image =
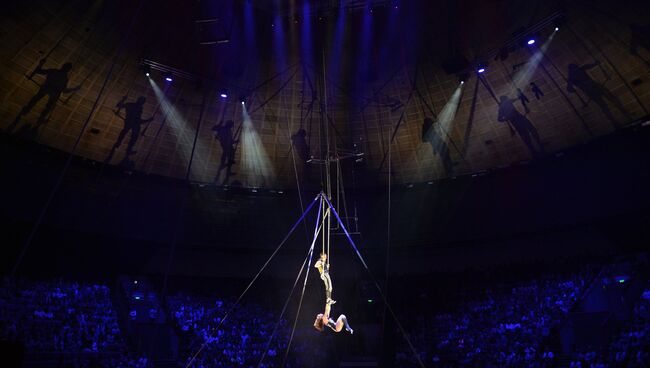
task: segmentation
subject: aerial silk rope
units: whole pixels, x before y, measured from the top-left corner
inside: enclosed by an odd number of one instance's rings
[[[296,221],[275,250],[254,277],[234,303],[224,315],[224,316],[219,323],[211,332],[216,332],[219,328],[226,320],[234,309],[237,306],[248,291],[278,252],[298,226],[310,211],[319,198],[317,195],[297,221]],[[208,344],[204,341],[200,347],[187,364],[185,368],[189,368],[196,358],[205,347]]]
[[[324,197],[333,214],[334,214],[339,224],[343,230],[353,249],[375,285],[382,299],[408,344],[413,354],[416,358],[421,368],[425,368],[425,366],[403,327],[386,298],[384,293],[366,263],[359,251],[355,243],[351,237],[347,229],[341,220],[336,210],[332,205],[327,197],[321,193],[321,196]]]

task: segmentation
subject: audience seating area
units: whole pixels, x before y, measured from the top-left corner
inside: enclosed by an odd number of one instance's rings
[[[32,366],[63,366],[84,367],[94,364],[101,364],[105,366],[120,366],[138,368],[148,367],[146,357],[132,357],[128,354],[118,325],[117,316],[111,301],[110,290],[107,286],[98,284],[82,284],[62,281],[44,282],[31,282],[21,281],[17,283],[5,279],[0,291],[0,340],[16,341],[23,342],[25,346],[25,360]]]
[[[535,367],[555,366],[558,353],[543,343],[550,335],[553,327],[560,323],[588,285],[595,272],[591,266],[574,273],[547,274],[524,282],[513,282],[494,285],[486,289],[461,291],[435,298],[431,307],[435,312],[427,313],[419,309],[412,315],[418,315],[410,325],[412,341],[419,353],[422,360],[427,366],[436,367],[454,366]],[[415,366],[415,359],[405,344],[397,351],[396,364],[401,367]]]
[[[650,359],[650,282],[636,304],[631,318],[615,331],[607,347],[576,352],[568,356],[560,353],[554,332],[595,279],[600,267],[584,266],[570,271],[545,272],[534,277],[516,277],[498,282],[485,281],[476,283],[473,287],[456,287],[457,292],[441,292],[407,291],[415,297],[403,299],[397,307],[417,351],[427,367],[463,366],[468,367],[544,367],[565,366],[574,368],[623,367],[643,367]],[[0,340],[24,343],[26,365],[33,367],[114,367],[147,368],[155,365],[146,358],[130,352],[120,329],[110,290],[106,285],[60,281],[41,282],[4,280],[0,288]],[[277,315],[251,302],[241,303],[219,328],[215,330],[233,301],[217,297],[201,297],[178,293],[163,299],[166,306],[160,310],[173,325],[180,340],[178,366],[185,366],[204,342],[206,346],[190,366],[196,368],[257,366],[277,321]],[[308,326],[297,329],[286,367],[316,366],[326,360],[325,349],[319,349],[319,334]],[[282,320],[262,366],[268,368],[281,366],[291,330],[290,321]],[[401,367],[416,366],[415,359],[402,339],[397,348],[394,365]]]

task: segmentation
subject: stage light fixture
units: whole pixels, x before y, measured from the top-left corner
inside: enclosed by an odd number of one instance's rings
[[[150,75],[151,70],[150,65],[144,64],[143,63],[140,67],[145,76],[149,77]]]
[[[458,80],[461,85],[465,83],[466,79],[467,81],[469,77],[469,73],[465,72],[457,75],[458,79]]]
[[[533,45],[535,43],[535,39],[532,39],[532,38],[528,40],[527,43],[529,45]]]
[[[485,72],[487,69],[487,63],[486,61],[482,61],[477,64],[477,70],[476,68],[477,73],[481,74]]]
[[[559,16],[553,20],[554,31],[556,32],[560,30],[560,29],[566,21],[566,18],[563,16]]]
[[[228,93],[227,90],[223,89],[219,91],[219,95],[222,99],[226,99],[228,97]]]
[[[164,79],[168,82],[172,82],[173,80],[173,75],[170,73],[166,73],[164,77]]]

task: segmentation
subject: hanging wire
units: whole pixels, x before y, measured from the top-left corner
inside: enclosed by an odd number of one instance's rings
[[[415,348],[398,318],[388,301],[383,290],[369,268],[365,260],[359,251],[355,243],[341,219],[338,213],[326,196],[325,198],[324,198],[332,213],[342,228],[349,242],[357,256],[373,282],[387,308],[407,342],[413,354],[416,358],[421,368],[426,368]]]
[[[320,212],[317,213],[316,226],[311,244],[308,250],[307,255],[294,282],[293,286],[285,302],[279,317],[269,338],[258,364],[258,368],[261,367],[263,361],[270,348],[270,345],[274,337],[281,322],[292,295],[307,264],[307,270],[305,278],[305,283],[306,285],[306,280],[310,272],[309,271],[313,255],[313,250],[319,234],[322,228],[319,223]],[[301,297],[301,304],[305,288],[303,287]],[[287,355],[290,348],[290,342],[286,349]],[[294,329],[291,334],[292,338],[295,328],[295,321],[294,323]],[[296,321],[300,310],[300,306],[296,316]],[[320,200],[322,204],[322,198]]]
[[[304,220],[306,216],[314,206],[321,196],[320,195],[315,197],[306,210],[302,214],[300,218],[296,221],[280,243],[273,252],[241,294],[226,312],[217,326],[213,328],[210,332],[216,332],[227,319],[231,313],[239,304],[251,287],[257,280],[261,274],[293,233],[300,223]],[[194,361],[207,345],[208,344],[204,341],[196,352],[187,363],[186,368],[189,368]]]

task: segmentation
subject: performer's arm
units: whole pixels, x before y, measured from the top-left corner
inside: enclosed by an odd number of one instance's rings
[[[40,60],[36,68],[33,73],[33,74],[46,75],[52,70],[49,69],[43,69],[42,66],[44,65],[45,61],[45,59],[41,59],[43,60]]]
[[[328,320],[330,315],[331,307],[330,303],[326,303],[324,317],[327,321]]]
[[[320,269],[322,266],[322,261],[320,259],[315,263],[314,267]]]

